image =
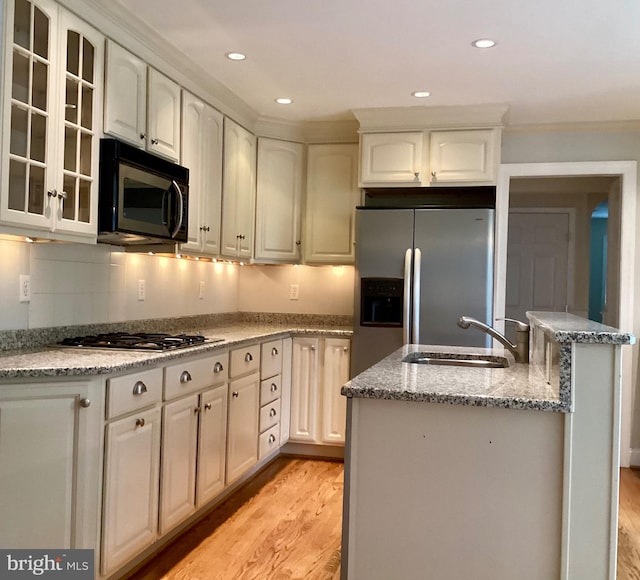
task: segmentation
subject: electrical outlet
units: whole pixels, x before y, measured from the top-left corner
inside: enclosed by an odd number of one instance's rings
[[[30,275],[19,275],[19,302],[30,302],[31,298],[31,292]]]
[[[205,291],[205,283],[204,281],[200,281],[199,284],[199,299],[204,299]]]
[[[146,291],[145,280],[141,279],[142,280],[138,280],[138,300],[140,301],[144,301],[146,297]]]
[[[290,287],[290,300],[298,300],[299,298],[299,285],[297,284],[291,284]]]

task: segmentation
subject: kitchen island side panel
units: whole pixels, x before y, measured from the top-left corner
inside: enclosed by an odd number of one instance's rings
[[[447,580],[466,578],[505,580],[525,577],[529,580],[548,580],[560,577],[562,522],[562,477],[565,415],[560,413],[359,398],[353,398],[351,422],[351,454],[348,468],[352,474],[349,504],[348,562],[347,579],[387,580],[398,576],[406,580],[422,580],[426,577]]]

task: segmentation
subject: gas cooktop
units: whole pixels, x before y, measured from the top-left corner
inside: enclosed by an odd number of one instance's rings
[[[152,351],[162,351],[179,349],[208,343],[221,342],[225,339],[217,338],[209,338],[196,334],[180,334],[174,335],[162,333],[133,333],[119,332],[68,338],[63,339],[58,345],[69,347],[113,349]]]

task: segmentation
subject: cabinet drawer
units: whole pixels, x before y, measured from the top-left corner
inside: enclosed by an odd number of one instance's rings
[[[228,375],[227,353],[196,360],[187,359],[178,363],[165,368],[165,374],[164,399],[168,400],[194,392],[204,387],[220,384],[226,382]]]
[[[107,415],[108,419],[137,410],[161,401],[162,397],[162,367],[107,380]]]
[[[280,422],[281,404],[280,398],[260,408],[260,414],[259,431],[262,433],[276,424]]]
[[[260,404],[265,405],[281,397],[281,374],[267,379],[260,382]]]
[[[230,354],[230,377],[234,378],[246,374],[257,371],[260,365],[260,345],[256,344],[248,347],[232,350]]]
[[[280,431],[280,425],[279,423],[260,435],[259,442],[259,459],[261,459],[279,447]]]
[[[281,373],[282,369],[282,358],[283,344],[281,339],[261,344],[261,379],[265,379]]]

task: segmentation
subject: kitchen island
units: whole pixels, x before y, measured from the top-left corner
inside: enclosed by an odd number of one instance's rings
[[[517,364],[502,349],[476,349],[408,344],[350,381],[341,391],[348,399],[342,578],[358,580],[411,579],[564,580],[615,580],[620,416],[621,346],[635,342],[632,335],[564,313],[531,313],[531,364]],[[466,368],[408,363],[401,360],[413,352],[429,352],[438,356],[509,357],[509,368]]]

